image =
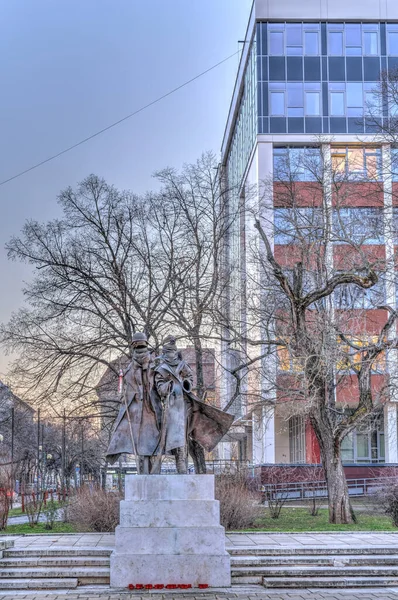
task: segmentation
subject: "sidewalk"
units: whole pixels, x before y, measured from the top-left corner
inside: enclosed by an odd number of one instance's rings
[[[398,551],[398,532],[362,532],[344,533],[340,532],[332,533],[328,532],[310,533],[273,533],[258,532],[240,533],[226,533],[226,548],[240,548],[257,546],[274,548],[298,548],[307,546],[328,548],[333,547],[346,548],[353,547],[357,548],[375,546],[396,546]],[[115,537],[113,533],[49,534],[38,535],[31,534],[10,536],[4,535],[0,539],[13,539],[16,548],[27,547],[72,547],[76,546],[112,548],[115,543]]]

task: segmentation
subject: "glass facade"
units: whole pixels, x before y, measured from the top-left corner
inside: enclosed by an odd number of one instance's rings
[[[341,447],[341,452],[343,463],[385,463],[385,457],[384,420],[382,417],[371,422],[370,420],[359,427],[343,439]]]
[[[238,195],[238,190],[235,189],[239,187],[252,150],[256,140],[257,130],[257,97],[256,90],[257,86],[256,63],[256,43],[254,42],[251,49],[245,74],[243,91],[240,102],[238,115],[236,121],[228,157],[227,167],[228,185],[234,189],[234,196]]]
[[[274,147],[273,152],[273,176],[275,181],[322,181],[322,159],[319,147],[302,146],[300,147]]]
[[[258,116],[258,133],[305,133],[309,134],[336,133],[375,133],[375,118],[386,119],[388,115],[388,107],[382,108],[377,89],[381,71],[398,67],[398,25],[385,23],[258,23],[256,36],[257,42]]]
[[[382,156],[380,148],[361,146],[345,146],[341,147],[332,147],[331,152],[333,177],[336,179],[340,178],[345,181],[378,181],[382,179]]]

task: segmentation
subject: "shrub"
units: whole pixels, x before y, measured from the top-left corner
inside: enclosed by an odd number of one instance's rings
[[[376,493],[376,498],[378,503],[382,508],[386,514],[388,514],[391,518],[394,526],[398,527],[398,477],[390,477],[385,479],[380,489]]]
[[[33,491],[25,494],[24,504],[25,512],[28,518],[29,525],[33,528],[38,524],[42,510],[43,506],[44,498],[44,493],[42,492],[36,493]]]
[[[69,522],[75,526],[76,530],[81,531],[110,532],[114,531],[119,522],[119,505],[121,497],[118,493],[108,492],[98,487],[93,488],[83,487],[70,499],[67,513]]]
[[[256,481],[241,473],[229,474],[225,473],[216,476],[216,497],[220,503],[220,514],[221,524],[228,530],[241,529],[253,526],[260,513],[260,500],[261,496],[257,489]]]
[[[53,529],[56,520],[58,515],[58,505],[56,501],[52,498],[50,498],[43,509],[44,514],[46,519],[46,523],[45,528],[49,530]]]

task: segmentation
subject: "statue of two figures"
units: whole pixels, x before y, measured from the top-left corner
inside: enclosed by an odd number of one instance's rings
[[[122,398],[120,410],[115,422],[112,436],[106,455],[107,460],[112,464],[124,453],[135,455],[137,462],[137,471],[141,474],[160,474],[162,457],[168,455],[174,455],[178,474],[186,474],[188,466],[188,447],[193,459],[196,473],[205,473],[204,450],[212,451],[233,423],[233,416],[201,401],[192,392],[193,376],[191,368],[183,359],[173,336],[167,336],[163,343],[161,355],[153,360],[145,333],[135,333],[132,340],[132,360],[123,375]]]

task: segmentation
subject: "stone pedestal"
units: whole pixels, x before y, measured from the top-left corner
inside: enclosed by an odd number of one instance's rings
[[[201,584],[207,584],[211,587],[229,587],[231,582],[230,571],[230,557],[225,548],[225,535],[224,528],[220,526],[219,502],[214,499],[214,475],[127,475],[125,483],[125,500],[120,502],[120,523],[115,532],[115,549],[111,556],[110,579],[111,587],[125,588],[130,584],[191,584],[194,588]]]

